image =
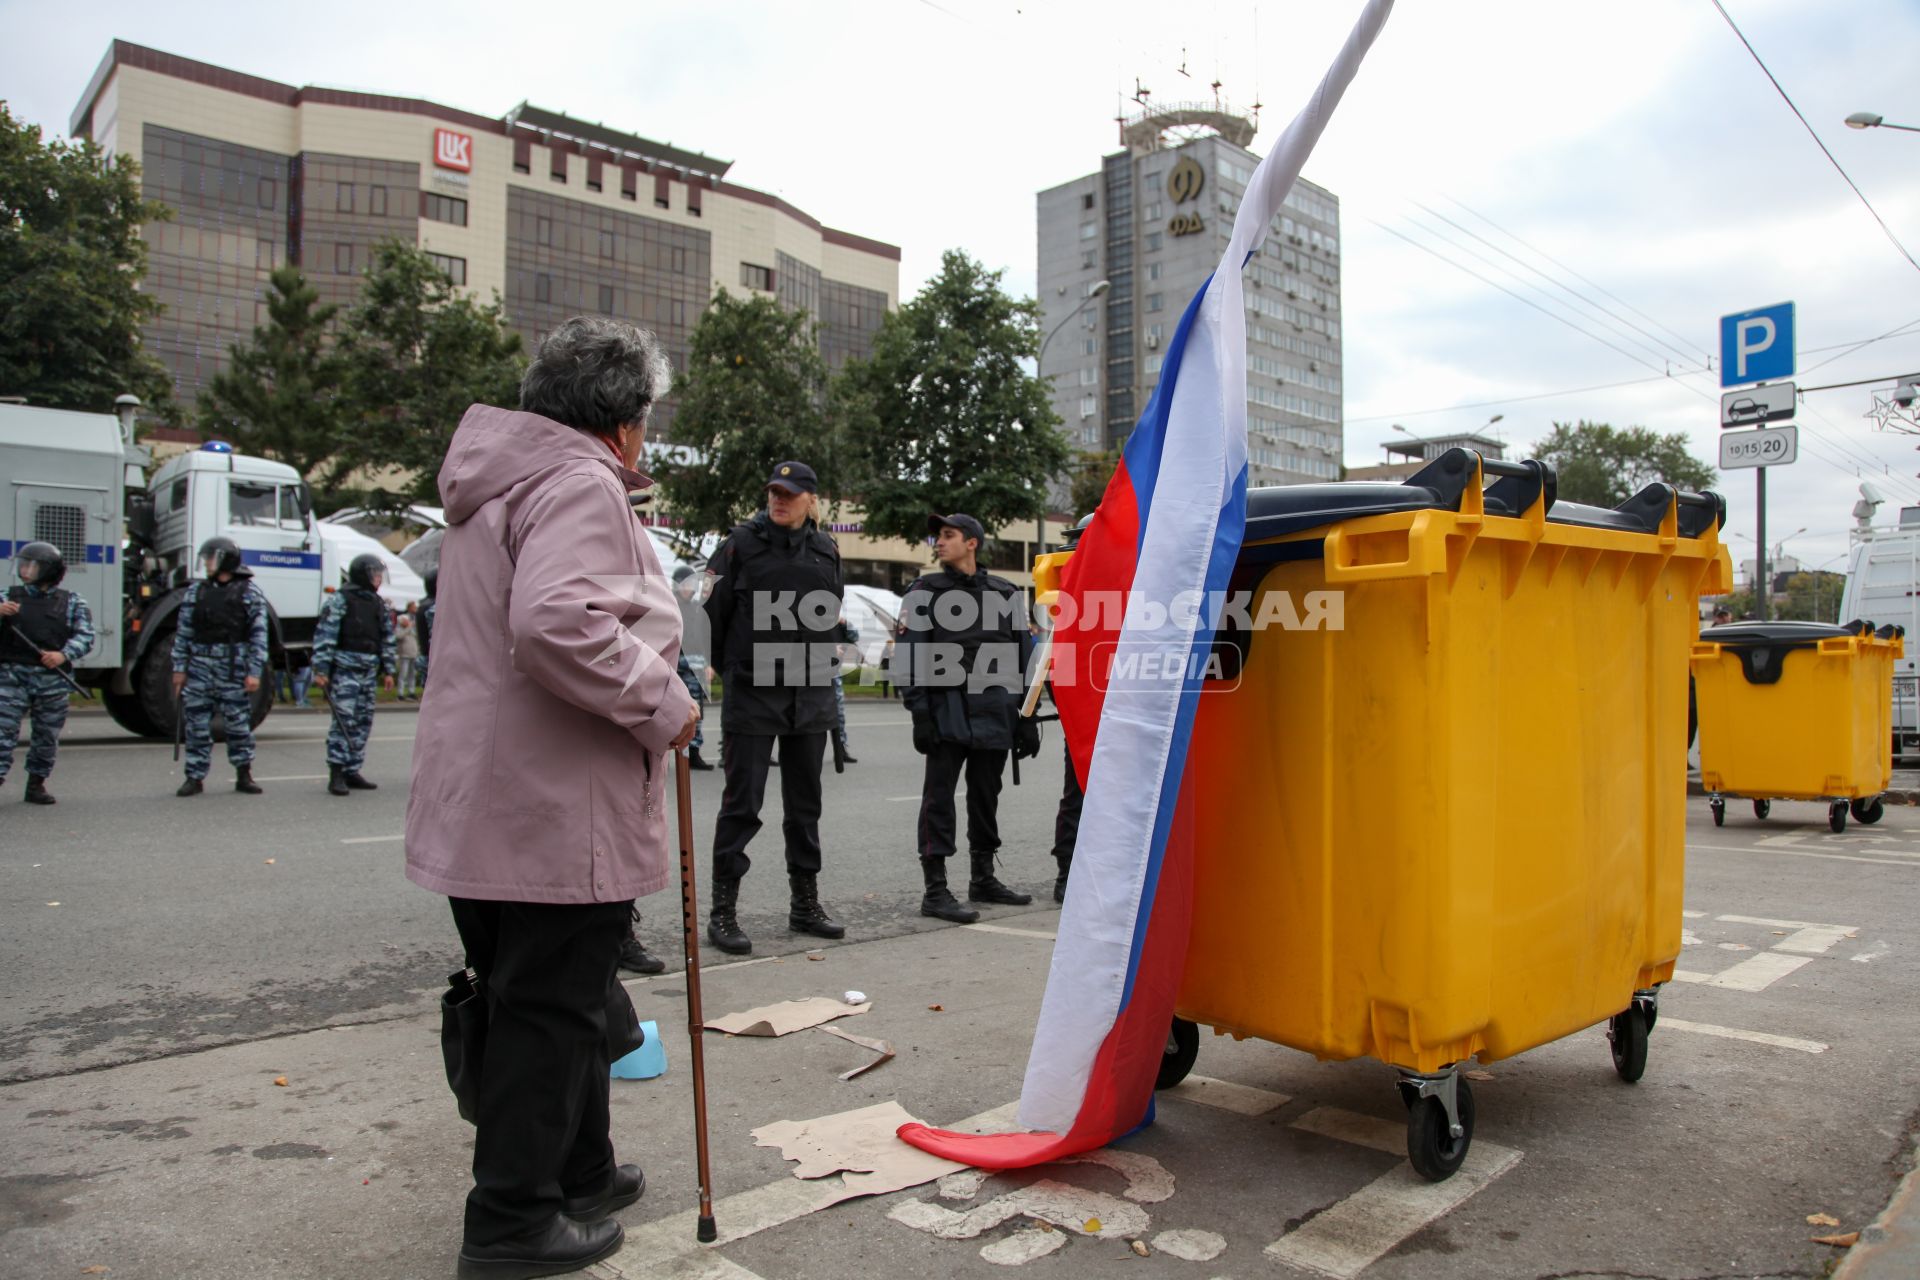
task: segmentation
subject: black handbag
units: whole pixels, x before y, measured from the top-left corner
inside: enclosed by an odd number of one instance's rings
[[[441,1043],[446,1074],[461,1119],[476,1123],[488,1028],[488,1007],[477,974],[469,967],[449,975],[448,988],[441,996]],[[606,1014],[609,1061],[616,1061],[641,1047],[645,1040],[638,1017],[627,991],[616,975],[609,982]]]

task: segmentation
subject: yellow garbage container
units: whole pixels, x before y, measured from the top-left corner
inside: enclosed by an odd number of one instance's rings
[[[1768,817],[1771,799],[1826,801],[1832,831],[1843,832],[1849,813],[1866,824],[1879,821],[1892,768],[1892,683],[1895,660],[1903,656],[1902,629],[1859,621],[1844,625],[1783,621],[1721,625],[1704,631],[1692,651],[1692,667],[1697,687],[1702,786],[1707,790],[1715,824],[1723,826],[1728,797],[1750,798],[1757,819]]]

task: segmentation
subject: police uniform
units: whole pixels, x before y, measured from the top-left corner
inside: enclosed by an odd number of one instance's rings
[[[739,885],[751,865],[745,850],[762,825],[759,815],[776,742],[779,746],[785,856],[791,893],[789,928],[835,939],[845,933],[817,901],[817,876],[823,862],[818,827],[822,806],[822,765],[835,714],[831,682],[839,671],[834,650],[843,582],[840,554],[832,538],[810,521],[797,530],[780,526],[764,511],[732,530],[709,562],[715,585],[705,605],[711,648],[723,677],[721,764],[726,778],[713,843],[713,900],[708,933],[715,946],[738,955],[752,948],[737,924],[736,905]],[[810,467],[792,462],[779,465],[769,483],[797,493],[815,493],[818,483]]]
[[[1032,642],[1022,619],[1023,591],[1013,583],[981,570],[966,575],[944,566],[913,581],[902,599],[903,633],[896,648],[896,679],[913,720],[914,747],[926,757],[916,843],[927,887],[921,913],[964,923],[978,915],[953,901],[945,880],[945,860],[956,851],[955,791],[963,774],[967,782],[966,831],[970,857],[969,900],[1021,906],[1032,899],[1008,888],[993,873],[1000,842],[996,808],[1009,751],[1018,749],[1023,759],[1037,750],[1038,725],[1017,716]],[[932,517],[930,529],[949,525],[984,541],[980,526],[971,516]]]
[[[397,672],[396,640],[392,617],[385,602],[375,591],[360,583],[350,583],[328,598],[316,627],[313,660],[315,673],[328,679],[326,694],[333,710],[327,745],[331,792],[342,794],[342,788],[374,789],[375,785],[361,777],[380,678]]]
[[[212,756],[212,715],[217,706],[225,720],[227,760],[238,770],[249,772],[256,751],[251,726],[251,697],[243,683],[248,678],[263,678],[269,659],[268,602],[244,567],[228,572],[226,579],[204,578],[189,584],[179,610],[171,657],[172,671],[187,674],[180,707],[184,722],[186,784],[180,794],[194,794],[198,788],[191,786],[208,775]]]
[[[5,599],[20,606],[20,612],[0,621],[6,635],[0,637],[0,783],[11,770],[21,719],[31,717],[31,737],[25,765],[29,781],[26,798],[33,803],[53,803],[43,784],[55,765],[58,737],[66,721],[72,684],[66,674],[43,666],[39,654],[49,651],[62,653],[69,664],[91,651],[95,638],[90,611],[82,597],[56,586],[49,590],[30,583],[9,586]]]

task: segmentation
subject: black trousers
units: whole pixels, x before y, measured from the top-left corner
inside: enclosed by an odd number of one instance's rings
[[[468,960],[487,996],[489,1024],[476,1125],[472,1189],[465,1210],[465,1240],[472,1245],[492,1244],[541,1227],[561,1211],[564,1198],[595,1194],[611,1182],[616,1161],[610,1133],[607,998],[633,903],[555,905],[451,898],[450,905]]]
[[[743,879],[752,865],[745,849],[763,826],[760,817],[775,743],[779,746],[785,856],[788,873],[817,875],[823,865],[818,823],[822,812],[822,770],[828,734],[821,732],[772,736],[728,731],[724,734],[721,757],[724,781],[721,806],[716,823],[712,862],[715,879]]]
[[[1080,785],[1070,747],[1065,745],[1063,732],[1063,752],[1065,764],[1063,790],[1056,816],[1054,845],[1052,851],[1055,858],[1063,863],[1071,861],[1075,850],[1084,800],[1084,794]]]
[[[997,805],[1009,750],[985,749],[941,741],[926,755],[922,799],[918,823],[918,852],[921,857],[947,857],[956,851],[955,789],[963,773],[967,784],[967,834],[970,853],[993,854],[1000,846],[997,818]]]

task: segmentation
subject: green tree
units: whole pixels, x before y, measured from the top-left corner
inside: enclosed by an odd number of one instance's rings
[[[214,376],[199,398],[199,424],[203,433],[228,437],[245,452],[267,456],[291,465],[325,496],[340,482],[338,459],[343,445],[342,416],[347,363],[334,348],[327,331],[339,308],[320,302],[318,291],[295,266],[287,265],[273,271],[267,296],[268,322],[254,329],[251,339],[231,348],[229,368]]]
[[[1645,427],[1616,428],[1583,420],[1574,424],[1554,423],[1552,433],[1534,447],[1533,456],[1554,466],[1558,475],[1558,496],[1562,500],[1606,507],[1616,506],[1653,481],[1663,481],[1685,490],[1700,490],[1712,485],[1716,468],[1690,454],[1685,433],[1661,435]]]
[[[883,319],[870,358],[850,361],[841,370],[836,398],[845,413],[847,475],[863,506],[868,533],[917,543],[926,537],[926,514],[962,510],[977,517],[990,533],[1010,521],[1036,519],[1046,511],[1048,479],[1065,471],[1070,455],[1048,398],[1046,384],[1026,371],[1023,361],[1037,357],[1039,309],[1031,299],[1015,300],[1001,289],[1002,272],[990,271],[961,251],[947,251],[940,273],[911,301]]]
[[[1070,514],[1076,520],[1094,511],[1099,505],[1120,459],[1120,452],[1110,451],[1097,454],[1085,454],[1074,466],[1069,494]]]
[[[801,459],[814,468],[827,492],[837,492],[836,442],[824,409],[828,374],[814,339],[812,318],[762,297],[735,297],[722,289],[692,329],[687,371],[676,383],[677,402],[672,425],[672,440],[700,452],[698,462],[663,461],[654,468],[669,506],[690,531],[725,530],[758,509],[768,474],[782,460]]]
[[[39,127],[23,122],[0,103],[0,299],[0,394],[22,396],[45,407],[104,412],[122,392],[140,395],[151,412],[172,413],[171,380],[163,365],[142,346],[140,327],[161,313],[161,303],[138,288],[147,259],[141,224],[171,218],[168,207],[142,197],[137,165],[125,156],[108,156],[92,140],[44,142]]]
[[[347,366],[343,415],[347,443],[341,462],[361,472],[360,502],[374,510],[394,512],[417,500],[436,500],[438,471],[453,432],[472,403],[516,406],[519,380],[526,364],[518,335],[506,327],[499,297],[484,305],[460,293],[447,275],[423,251],[397,240],[378,245],[360,297],[343,319],[337,353]]]

